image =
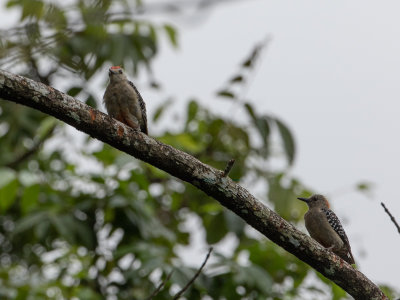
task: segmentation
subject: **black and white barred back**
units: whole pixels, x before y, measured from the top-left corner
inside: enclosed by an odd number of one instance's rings
[[[331,210],[330,209],[322,208],[322,211],[325,212],[327,218],[329,223],[334,230],[340,237],[345,244],[346,246],[350,248],[350,246],[348,238],[338,218],[335,213]]]
[[[129,83],[133,88],[138,96],[139,103],[140,105],[143,122],[143,128],[141,128],[141,131],[147,134],[148,134],[147,119],[146,106],[144,101],[136,87],[131,81],[128,81]]]

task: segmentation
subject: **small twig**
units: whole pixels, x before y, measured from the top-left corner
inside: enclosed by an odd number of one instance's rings
[[[164,285],[168,282],[171,277],[173,273],[173,269],[167,276],[164,281],[163,280],[160,284],[147,299],[147,300],[151,300],[153,298],[163,289]]]
[[[391,220],[395,225],[399,233],[400,233],[400,227],[398,223],[397,223],[395,219],[390,212],[386,207],[384,203],[382,201],[381,204],[385,211],[389,216]]]
[[[235,162],[235,159],[231,159],[227,164],[227,165],[223,173],[223,177],[226,177],[228,175],[232,168]]]
[[[173,299],[175,300],[179,298],[193,283],[200,274],[202,270],[206,264],[208,260],[213,249],[211,246],[206,257],[201,266],[191,280],[175,295]]]

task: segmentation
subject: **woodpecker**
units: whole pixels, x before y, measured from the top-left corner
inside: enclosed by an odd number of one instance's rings
[[[127,125],[148,135],[146,108],[145,104],[139,92],[133,83],[128,80],[121,67],[117,66],[112,66],[109,70],[109,77],[110,81],[103,96],[103,100],[108,113],[112,117]]]
[[[304,217],[305,221],[305,225],[310,235],[314,239],[326,248],[330,250],[350,264],[355,264],[348,238],[338,218],[334,212],[329,209],[329,203],[324,196],[316,194],[308,198],[303,198],[299,197],[298,199],[307,203],[309,209]]]

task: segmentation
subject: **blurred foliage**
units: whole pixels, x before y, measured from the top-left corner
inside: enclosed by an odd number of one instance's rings
[[[1,100],[0,105],[0,198],[0,299],[146,299],[173,269],[172,275],[155,299],[169,299],[192,278],[204,258],[192,256],[193,263],[181,258],[182,249],[190,249],[199,233],[203,234],[204,256],[209,243],[223,248],[227,240],[234,241],[230,254],[215,250],[205,269],[184,295],[188,299],[202,299],[207,295],[213,299],[320,299],[327,296],[342,300],[347,295],[339,288],[319,275],[315,281],[305,280],[314,274],[307,265],[255,232],[239,218],[194,187],[178,181],[160,170],[136,160],[100,142],[93,147],[90,137],[74,146],[63,124],[37,111]],[[165,34],[173,48],[178,46],[178,31],[169,24],[155,24],[137,16],[144,7],[142,1],[77,0],[64,5],[61,1],[9,0],[6,7],[19,9],[21,13],[18,26],[0,32],[0,63],[3,68],[19,69],[21,74],[48,84],[61,77],[73,81],[67,92],[72,96],[78,96],[90,105],[96,106],[95,98],[85,88],[92,77],[106,66],[123,64],[131,75],[144,69],[151,73],[151,63],[158,52],[159,34]],[[276,116],[261,114],[250,102],[242,99],[242,90],[249,81],[249,77],[266,42],[258,44],[217,95],[248,117],[240,124],[234,119],[217,115],[201,105],[201,101],[193,99],[189,102],[179,130],[167,130],[155,138],[193,155],[202,161],[222,170],[231,158],[237,160],[229,176],[249,188],[262,186],[259,197],[290,222],[297,223],[307,208],[295,199],[298,195],[311,193],[296,179],[286,174],[295,159],[296,150],[294,138],[286,124]],[[171,104],[169,99],[149,115],[153,125],[169,117],[165,110]],[[271,163],[279,161],[282,167],[271,169]],[[67,152],[74,150],[74,158]],[[159,86],[151,81],[150,86]]]

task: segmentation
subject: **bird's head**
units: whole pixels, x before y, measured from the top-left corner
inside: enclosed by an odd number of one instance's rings
[[[113,66],[109,68],[109,75],[110,81],[116,81],[125,80],[126,78],[126,77],[123,70],[120,66]]]
[[[318,194],[315,194],[308,198],[301,198],[303,197],[296,198],[307,203],[308,207],[310,208],[314,207],[329,208],[329,203],[326,198],[322,195]]]

